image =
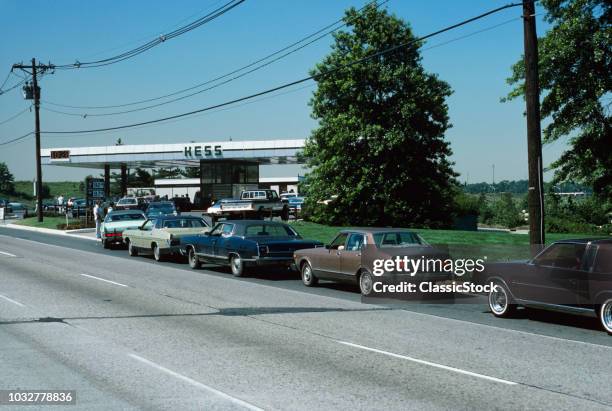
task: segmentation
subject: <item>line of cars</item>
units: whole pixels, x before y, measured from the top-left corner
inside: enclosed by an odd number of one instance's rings
[[[364,296],[371,295],[375,279],[371,269],[373,259],[391,260],[406,257],[416,259],[426,257],[444,259],[450,257],[438,248],[430,245],[416,233],[404,229],[382,228],[365,228],[341,230],[329,244],[303,238],[293,227],[282,222],[265,220],[226,220],[215,223],[212,227],[200,217],[169,214],[152,214],[148,216],[140,210],[117,210],[107,215],[102,226],[102,244],[108,248],[112,243],[126,245],[130,256],[151,255],[158,261],[171,254],[184,256],[191,268],[198,269],[204,264],[227,266],[233,275],[239,277],[258,267],[284,267],[299,271],[304,286],[316,286],[319,280],[356,283]],[[612,240],[567,240],[551,244],[530,261],[488,264],[481,278],[475,280],[481,283],[493,283],[496,287],[488,294],[488,302],[491,312],[498,317],[510,317],[520,305],[597,316],[605,330],[612,333]],[[409,279],[413,282],[442,282],[452,280],[453,275],[446,272],[420,273]],[[388,273],[396,281],[397,273]]]

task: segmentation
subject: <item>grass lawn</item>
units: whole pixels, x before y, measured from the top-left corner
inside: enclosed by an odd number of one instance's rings
[[[42,224],[38,222],[37,217],[29,217],[22,220],[16,220],[15,224],[41,228],[56,229],[58,224],[65,224],[67,219],[63,216],[59,216],[57,217],[44,217]],[[80,221],[77,219],[68,219],[69,223],[76,223]]]
[[[469,231],[449,230],[417,229],[410,229],[420,234],[427,242],[434,244],[480,245],[507,245],[524,246],[529,244],[529,239],[528,235],[522,234],[514,234],[502,232]],[[309,222],[298,221],[291,224],[303,237],[317,240],[327,243],[331,242],[339,230],[347,227],[332,227]],[[549,243],[563,239],[572,238],[593,237],[593,234],[582,234],[578,233],[564,234],[551,233],[546,235],[546,242]]]

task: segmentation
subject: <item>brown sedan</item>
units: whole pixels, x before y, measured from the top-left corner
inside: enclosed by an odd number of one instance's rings
[[[348,229],[340,231],[333,241],[325,247],[299,250],[294,253],[294,260],[296,267],[300,270],[303,283],[307,286],[316,286],[319,279],[355,283],[359,285],[362,295],[367,295],[371,293],[377,277],[373,275],[374,260],[384,260],[393,259],[397,256],[407,256],[413,258],[429,257],[446,258],[447,254],[442,253],[430,245],[417,234],[405,229],[383,228],[361,228],[357,229]],[[450,276],[445,273],[438,274],[427,273],[427,280],[445,280]],[[416,277],[411,278],[415,281],[423,280],[424,276],[420,274]],[[395,277],[397,273],[385,272],[386,277]]]

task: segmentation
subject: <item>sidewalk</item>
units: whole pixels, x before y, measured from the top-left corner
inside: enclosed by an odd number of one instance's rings
[[[95,229],[91,228],[74,230],[62,230],[43,228],[26,226],[12,223],[2,225],[8,228],[43,233],[47,234],[65,236],[65,235],[69,236],[76,237],[88,240],[99,241],[95,236]]]

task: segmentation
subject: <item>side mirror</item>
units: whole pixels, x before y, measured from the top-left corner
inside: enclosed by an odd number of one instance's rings
[[[338,246],[337,250],[340,251],[344,250],[345,248],[345,246],[343,245],[339,245],[341,246]]]
[[[204,234],[206,236],[210,236],[210,231],[204,231],[203,235]]]
[[[325,249],[329,249],[327,250],[331,249],[331,245],[330,244],[326,244],[324,245]]]

